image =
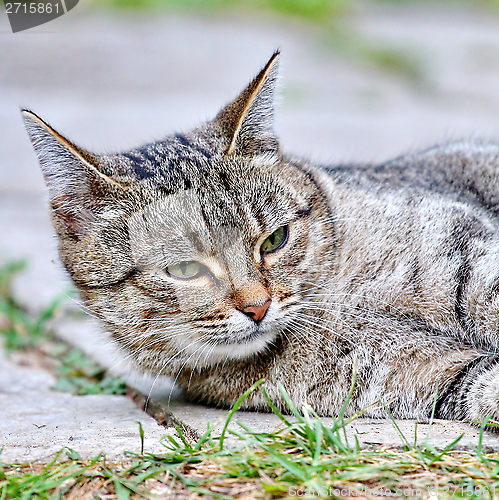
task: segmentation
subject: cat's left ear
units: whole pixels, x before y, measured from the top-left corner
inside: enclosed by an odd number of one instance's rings
[[[223,136],[226,140],[226,155],[251,156],[266,154],[278,155],[278,141],[274,131],[274,97],[278,72],[279,51],[276,51],[262,70],[236,99],[221,110],[215,119],[215,123],[222,129]]]

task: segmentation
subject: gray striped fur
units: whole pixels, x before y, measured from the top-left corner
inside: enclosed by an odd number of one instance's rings
[[[86,304],[125,353],[142,369],[173,376],[191,399],[228,407],[254,382],[264,377],[266,390],[276,405],[283,408],[277,385],[282,382],[297,406],[308,403],[321,415],[336,415],[356,374],[355,390],[347,412],[351,414],[368,406],[367,415],[386,416],[381,398],[396,418],[428,418],[437,391],[437,416],[470,420],[499,417],[499,208],[499,144],[464,141],[442,145],[381,164],[318,166],[281,153],[273,128],[273,103],[278,57],[277,52],[242,94],[211,121],[191,131],[115,155],[95,155],[78,148],[29,111],[22,112],[50,191],[52,219],[59,238],[60,256]],[[177,279],[165,270],[181,261],[201,261],[204,274],[190,280]],[[290,228],[287,242],[276,252],[262,255],[259,250],[263,241],[282,225]],[[241,311],[247,305],[257,306],[272,300],[263,320],[257,323]],[[270,410],[260,391],[245,400],[245,408]]]

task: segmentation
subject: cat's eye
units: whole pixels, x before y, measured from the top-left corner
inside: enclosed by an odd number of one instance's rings
[[[273,252],[279,249],[284,246],[287,241],[288,237],[288,226],[282,226],[271,234],[262,244],[260,248],[260,253],[263,254]]]
[[[195,261],[183,261],[179,263],[167,267],[168,274],[176,278],[184,279],[188,279],[193,278],[198,276],[201,272],[202,267],[200,263]]]

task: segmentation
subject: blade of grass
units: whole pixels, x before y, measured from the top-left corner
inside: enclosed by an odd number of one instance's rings
[[[263,451],[264,450],[270,455],[281,465],[292,474],[304,482],[306,482],[309,478],[308,474],[306,474],[304,470],[299,467],[295,465],[289,460],[283,456],[279,454],[269,447],[262,447]]]
[[[404,448],[408,451],[412,449],[408,441],[393,417],[389,409],[381,399],[381,401],[393,425],[402,441],[403,445],[404,443]]]
[[[435,391],[431,414],[427,433],[425,439],[423,443],[423,447],[425,447],[428,443],[431,430],[433,423],[436,410],[438,394],[438,387]],[[416,440],[415,443],[414,448],[416,448]]]
[[[292,401],[284,387],[280,382],[278,385],[278,389],[286,405],[291,411],[300,423],[305,423],[305,419],[304,418],[297,409],[293,402]]]
[[[492,418],[492,414],[491,416],[489,416],[481,423],[479,437],[478,441],[476,454],[481,460],[485,460],[483,456],[482,450],[483,442],[483,435],[486,427],[488,423]]]
[[[207,440],[209,441],[211,446],[214,447],[211,434],[212,432],[210,423],[208,420],[207,425],[207,429],[206,431],[201,437],[196,444],[195,448],[194,449],[195,451],[199,451],[204,444],[205,444]]]
[[[222,450],[226,432],[229,424],[236,411],[237,411],[245,399],[257,388],[266,380],[261,379],[254,383],[248,390],[244,392],[236,402],[233,407],[228,414],[224,427],[221,434],[219,444],[220,442],[220,450]]]
[[[119,499],[117,500],[129,500],[130,498],[130,492],[116,477],[113,481],[117,498]]]
[[[287,419],[273,403],[267,393],[265,389],[266,388],[262,388],[262,391],[267,401],[273,412],[274,413],[278,416],[285,425],[291,428],[293,424]],[[303,437],[305,437],[304,434]]]
[[[352,368],[352,377],[351,386],[346,396],[338,414],[337,420],[341,421],[342,419],[343,421],[344,414],[348,405],[349,404],[354,392],[357,375],[357,364],[355,360],[354,360]]]
[[[191,451],[192,449],[191,445],[188,442],[185,438],[181,429],[180,426],[176,425],[175,426],[175,427],[179,436],[181,440],[184,445],[185,449]]]
[[[315,447],[313,460],[313,464],[314,466],[318,465],[318,462],[322,452],[322,448],[323,432],[322,430],[323,426],[321,421],[316,419],[315,424]]]
[[[140,454],[143,455],[144,453],[144,431],[142,425],[143,424],[139,421],[137,421],[137,423],[139,427],[139,434],[141,445],[141,450]]]

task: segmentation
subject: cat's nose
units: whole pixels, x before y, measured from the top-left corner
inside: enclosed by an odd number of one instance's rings
[[[258,323],[263,319],[271,303],[271,299],[269,299],[260,305],[252,305],[244,307],[241,311],[248,316]]]
[[[271,296],[269,292],[263,284],[259,282],[248,282],[234,292],[234,299],[235,307],[257,323],[263,319],[271,303]]]

